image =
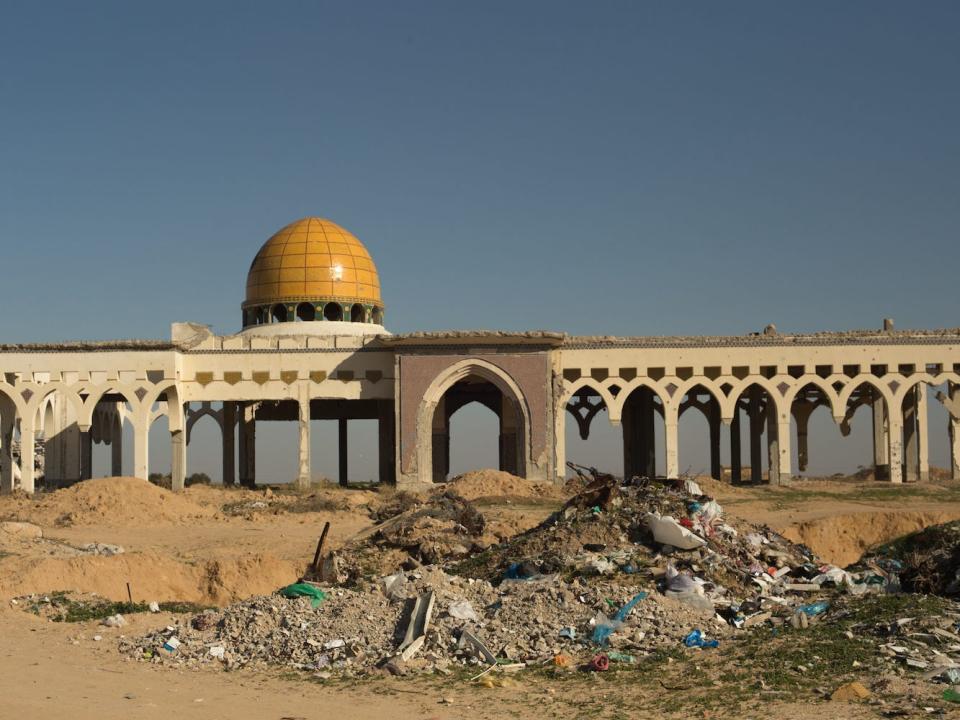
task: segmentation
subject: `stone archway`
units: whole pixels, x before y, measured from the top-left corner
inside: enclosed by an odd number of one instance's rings
[[[486,361],[476,359],[461,361],[448,368],[432,382],[424,393],[417,416],[417,476],[420,482],[427,483],[441,481],[446,478],[449,465],[449,418],[458,409],[471,402],[480,402],[495,412],[500,420],[499,453],[501,469],[525,478],[531,474],[529,465],[531,456],[529,407],[523,394],[516,382],[502,369]]]

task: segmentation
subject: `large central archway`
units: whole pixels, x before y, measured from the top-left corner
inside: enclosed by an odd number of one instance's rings
[[[453,365],[433,381],[424,394],[417,417],[417,469],[420,482],[441,482],[446,479],[449,469],[450,417],[459,409],[472,402],[479,402],[494,412],[498,418],[500,427],[498,449],[500,469],[522,477],[529,477],[530,431],[529,408],[517,384],[505,371],[493,364],[482,360],[467,360]]]

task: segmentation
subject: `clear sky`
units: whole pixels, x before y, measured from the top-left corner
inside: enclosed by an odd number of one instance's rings
[[[285,223],[308,214],[330,217],[366,243],[380,269],[389,329],[544,328],[591,334],[746,333],[773,321],[782,332],[875,327],[888,315],[901,327],[960,326],[957,274],[960,251],[960,4],[953,2],[661,3],[619,2],[86,3],[8,2],[0,10],[0,242],[2,265],[0,342],[169,336],[169,322],[195,319],[226,333],[238,329],[246,269],[261,242]],[[277,446],[296,443],[293,427],[278,430]],[[283,475],[290,452],[276,451]]]

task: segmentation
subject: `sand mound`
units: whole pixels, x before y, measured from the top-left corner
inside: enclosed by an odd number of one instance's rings
[[[127,600],[127,582],[135,602],[176,600],[221,605],[254,595],[269,593],[297,579],[301,570],[298,564],[267,554],[260,554],[244,557],[216,557],[200,562],[186,562],[155,552],[125,554],[112,557],[41,558],[9,557],[0,559],[0,598],[62,590],[96,594],[117,601]]]
[[[117,477],[88,480],[49,494],[40,496],[35,500],[11,499],[17,504],[12,513],[18,519],[48,526],[95,525],[149,525],[184,522],[197,517],[209,517],[217,513],[214,508],[203,506],[183,496],[163,489],[143,480],[129,477]]]
[[[546,483],[529,481],[504,471],[485,469],[467,472],[452,479],[446,486],[465,499],[473,501],[482,498],[491,498],[564,499],[566,495],[562,486]]]
[[[831,516],[799,523],[780,529],[783,536],[792,541],[805,544],[820,557],[841,567],[854,563],[869,549],[924,528],[960,518],[960,510],[952,508],[944,511],[868,511]]]

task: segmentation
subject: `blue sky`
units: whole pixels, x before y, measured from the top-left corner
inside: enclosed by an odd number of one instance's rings
[[[380,270],[390,329],[545,328],[588,334],[746,333],[773,321],[783,332],[877,326],[888,315],[901,327],[959,326],[957,280],[960,216],[960,5],[950,2],[670,3],[613,2],[75,3],[6,2],[0,13],[0,242],[3,254],[1,341],[168,336],[170,321],[197,320],[225,333],[238,329],[246,267],[265,237],[291,220],[309,214],[329,216],[367,243]]]

